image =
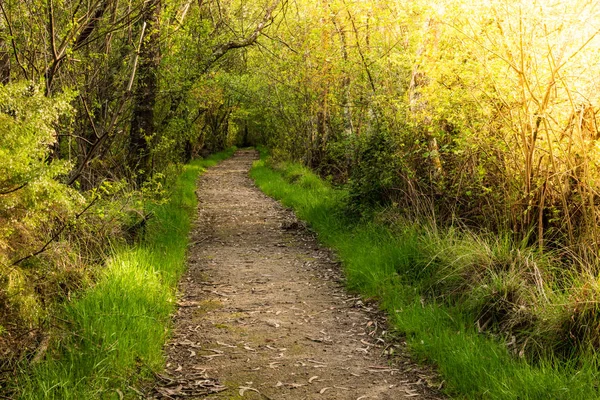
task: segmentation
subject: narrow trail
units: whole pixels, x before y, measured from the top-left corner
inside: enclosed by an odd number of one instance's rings
[[[198,218],[192,235],[188,258],[189,268],[181,283],[174,334],[167,348],[167,370],[154,390],[153,398],[260,399],[441,399],[427,384],[428,376],[402,355],[387,356],[391,351],[402,354],[401,346],[390,341],[380,314],[345,291],[338,265],[328,250],[322,248],[289,211],[258,190],[247,175],[257,153],[253,151],[239,151],[234,157],[207,171],[198,184],[199,203]]]

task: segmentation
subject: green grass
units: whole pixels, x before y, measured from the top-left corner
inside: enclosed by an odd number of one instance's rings
[[[432,243],[450,243],[455,240],[454,249],[464,245],[463,253],[474,246],[466,246],[465,238],[458,240],[429,228],[417,225],[401,224],[391,227],[387,224],[372,222],[357,222],[344,216],[345,191],[331,187],[305,168],[295,164],[280,164],[275,171],[264,162],[264,153],[261,161],[256,162],[250,174],[265,193],[279,200],[285,205],[294,209],[298,217],[308,222],[323,243],[335,250],[344,266],[348,287],[366,297],[379,300],[381,307],[388,313],[392,327],[404,336],[414,357],[422,361],[435,365],[443,380],[446,393],[457,398],[478,399],[600,399],[597,364],[591,356],[569,361],[557,361],[543,358],[533,362],[512,354],[500,340],[478,333],[473,324],[473,317],[459,305],[438,301],[433,297],[426,297],[425,287],[431,287],[431,275],[443,276],[444,268],[436,265],[436,259],[446,255],[444,247],[435,247]],[[502,254],[502,244],[499,240],[498,248],[490,251]],[[474,255],[466,265],[475,264]]]
[[[69,303],[61,311],[60,320],[65,322],[56,336],[60,338],[55,341],[44,360],[21,377],[18,383],[21,399],[108,399],[133,398],[136,394],[134,387],[144,378],[150,378],[153,371],[160,371],[164,365],[163,346],[169,334],[170,315],[174,308],[176,285],[185,268],[185,257],[189,232],[196,207],[195,189],[197,177],[207,168],[232,155],[233,149],[203,159],[199,159],[185,166],[174,187],[167,204],[151,206],[155,217],[149,221],[144,238],[141,243],[130,248],[116,250],[109,260],[96,284]]]

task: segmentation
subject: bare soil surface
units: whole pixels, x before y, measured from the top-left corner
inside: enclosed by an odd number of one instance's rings
[[[234,157],[207,171],[200,180],[197,193],[199,200],[198,218],[192,234],[188,257],[189,269],[182,281],[173,337],[167,347],[167,370],[155,387],[152,398],[255,399],[436,399],[443,398],[431,387],[440,385],[433,374],[411,362],[404,354],[401,341],[388,333],[385,322],[376,306],[367,304],[344,289],[340,268],[332,253],[320,245],[291,212],[258,190],[247,174],[257,154],[253,151],[238,151]]]

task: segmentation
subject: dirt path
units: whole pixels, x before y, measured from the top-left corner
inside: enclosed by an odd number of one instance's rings
[[[198,190],[200,205],[189,253],[189,269],[180,286],[181,294],[173,338],[167,348],[167,374],[155,391],[155,398],[260,399],[395,399],[407,398],[428,399],[440,398],[428,387],[426,376],[403,356],[393,356],[393,363],[386,354],[402,352],[401,346],[391,343],[377,312],[346,292],[340,282],[339,268],[328,251],[320,247],[290,212],[260,192],[247,176],[256,152],[240,151],[232,158],[209,170],[201,179]]]

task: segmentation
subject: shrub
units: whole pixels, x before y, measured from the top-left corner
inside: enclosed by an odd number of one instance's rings
[[[30,260],[26,263],[18,263],[43,247],[61,232],[62,227],[71,222],[84,205],[85,201],[83,196],[60,181],[60,177],[68,172],[71,164],[53,157],[53,148],[58,142],[57,128],[61,121],[67,122],[71,112],[70,102],[73,94],[66,93],[53,98],[46,98],[39,86],[26,82],[17,82],[0,86],[0,315],[3,319],[2,323],[7,330],[4,339],[10,341],[10,337],[37,324],[42,312],[40,293],[49,290],[45,281],[53,281],[53,273],[48,271],[43,260]],[[56,248],[55,254],[62,254],[68,257],[69,250]]]
[[[384,129],[378,129],[358,142],[357,159],[352,169],[349,185],[349,205],[351,210],[358,213],[362,213],[375,206],[390,204],[393,198],[392,193],[401,186],[400,177],[401,161],[397,153],[397,144],[394,138]]]

